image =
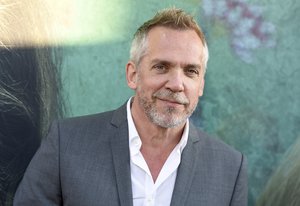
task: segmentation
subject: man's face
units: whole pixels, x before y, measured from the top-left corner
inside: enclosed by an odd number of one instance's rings
[[[131,88],[136,90],[136,98],[138,102],[138,110],[141,115],[145,115],[155,124],[165,128],[174,127],[184,123],[188,117],[192,114],[197,105],[199,96],[202,96],[204,84],[204,68],[202,63],[203,49],[202,42],[194,30],[176,30],[164,27],[155,27],[148,32],[148,47],[145,55],[141,60],[139,65],[130,65],[134,68],[135,74],[131,76],[134,81],[129,84]]]

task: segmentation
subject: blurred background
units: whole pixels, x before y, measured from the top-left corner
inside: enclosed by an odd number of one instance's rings
[[[26,167],[53,119],[96,113],[114,109],[124,103],[134,93],[126,86],[125,67],[128,59],[131,40],[135,31],[142,23],[150,18],[160,9],[172,6],[181,8],[194,15],[196,19],[206,34],[210,55],[206,77],[205,91],[192,118],[196,125],[216,138],[221,139],[245,154],[248,159],[249,191],[249,206],[256,205],[257,200],[263,196],[266,186],[278,167],[286,161],[285,155],[300,137],[300,71],[300,43],[299,39],[300,3],[294,0],[279,1],[273,0],[152,0],[145,1],[133,0],[50,0],[0,0],[0,205],[11,205],[14,192]],[[285,205],[297,205],[287,200]]]

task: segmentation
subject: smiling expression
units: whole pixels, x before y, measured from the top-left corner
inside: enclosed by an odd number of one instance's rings
[[[138,66],[131,62],[127,63],[127,79],[129,87],[136,91],[137,109],[139,115],[144,115],[153,123],[161,127],[168,128],[177,126],[185,123],[187,118],[192,114],[196,107],[200,96],[202,96],[204,84],[204,66],[202,61],[203,51],[203,44],[194,30],[177,30],[164,27],[158,26],[151,29],[148,34],[147,43],[147,49],[146,53],[142,58]]]

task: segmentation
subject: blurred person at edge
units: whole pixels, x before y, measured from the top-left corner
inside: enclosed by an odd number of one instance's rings
[[[300,206],[300,180],[299,176],[300,172],[300,163],[299,159],[300,155],[300,137],[296,141],[286,153],[283,158],[282,161],[269,180],[264,190],[261,194],[257,201],[256,206]]]
[[[195,205],[216,206],[242,206],[247,205],[247,185],[246,162],[244,155],[221,142],[208,136],[193,125],[188,119],[197,106],[199,97],[203,95],[205,70],[208,58],[208,50],[204,35],[192,16],[180,9],[170,8],[158,12],[153,18],[143,24],[135,33],[130,52],[130,59],[126,66],[126,77],[128,86],[135,91],[135,95],[128,100],[123,106],[113,111],[92,115],[67,119],[53,123],[51,130],[32,160],[18,189],[14,201],[14,205],[57,205],[84,206],[103,205],[108,206],[121,205],[125,206],[152,205],[191,206]]]

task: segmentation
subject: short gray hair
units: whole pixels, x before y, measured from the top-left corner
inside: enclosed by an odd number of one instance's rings
[[[184,12],[183,10],[174,8],[170,8],[159,11],[152,19],[147,21],[141,26],[138,29],[135,34],[131,45],[130,54],[130,60],[134,62],[134,63],[138,65],[143,57],[146,53],[147,47],[148,45],[147,36],[149,32],[153,27],[160,26],[166,27],[179,30],[194,30],[199,37],[203,45],[203,60],[202,60],[205,70],[206,68],[209,55],[207,44],[204,34],[199,26],[195,20],[192,16]]]

